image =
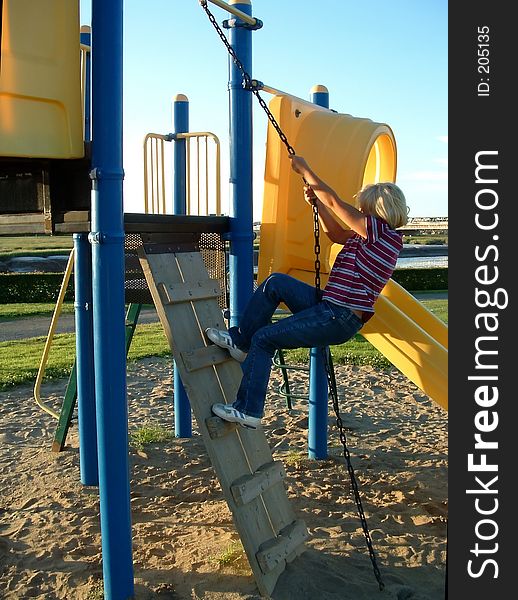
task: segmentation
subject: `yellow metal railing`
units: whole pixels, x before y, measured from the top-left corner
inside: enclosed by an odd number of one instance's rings
[[[86,125],[85,122],[86,100],[86,90],[89,89],[86,84],[87,66],[87,57],[91,50],[90,46],[84,44],[80,44],[80,50],[81,78],[81,87],[82,109],[83,136],[85,140],[85,129]]]
[[[41,400],[41,387],[47,365],[50,352],[55,332],[61,312],[64,299],[73,269],[74,261],[74,248],[70,253],[50,325],[34,386],[33,395],[37,405],[43,410],[58,420],[60,415]],[[81,72],[80,77],[82,108],[83,138],[85,140],[85,133],[86,91],[89,87],[86,85],[87,67],[87,58],[91,50],[90,46],[80,43],[80,64]],[[90,30],[87,27],[85,31]]]
[[[74,264],[74,248],[70,253],[65,272],[52,318],[39,367],[34,387],[34,398],[38,406],[56,419],[59,419],[59,414],[49,407],[42,401],[40,396],[41,386],[47,364],[51,346],[64,299]]]
[[[210,188],[209,184],[210,180],[209,171],[209,147],[208,140],[211,139],[215,146],[215,159],[214,174],[215,196],[215,214],[221,215],[221,171],[220,142],[215,134],[208,132],[199,132],[195,133],[187,133],[177,134],[177,139],[187,139],[187,205],[186,210],[187,214],[209,215],[209,194]],[[192,153],[196,156],[195,187],[193,184],[193,175],[191,167],[191,157]],[[196,143],[195,152],[190,144],[195,141]],[[196,196],[196,212],[194,212],[194,200]],[[202,149],[204,148],[204,155],[202,159]],[[204,171],[199,167],[204,166]]]
[[[148,133],[144,139],[144,203],[145,213],[160,214],[166,214],[165,162],[164,157],[165,150],[164,142],[172,140],[171,136],[152,133]]]
[[[163,214],[167,213],[166,204],[167,198],[173,196],[168,191],[169,180],[166,176],[165,143],[174,140],[186,140],[186,215],[207,215],[211,213],[210,203],[212,190],[214,194],[214,214],[221,214],[221,157],[220,142],[217,136],[210,132],[190,132],[175,134],[164,134],[148,133],[144,139],[144,204],[146,213],[156,213]],[[213,165],[211,165],[211,154],[208,150],[213,143]]]

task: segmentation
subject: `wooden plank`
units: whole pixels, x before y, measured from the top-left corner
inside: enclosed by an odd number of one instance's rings
[[[279,481],[278,483],[268,488],[260,497],[276,535],[296,520],[292,506],[287,497],[284,481]],[[271,451],[263,432],[238,427],[236,432],[241,442],[252,472],[256,472],[262,465],[269,464],[272,460]],[[194,302],[193,307],[196,313],[198,322],[202,331],[209,327],[226,328],[222,322],[221,311],[215,302]],[[230,403],[235,399],[240,382],[241,376],[235,378],[235,367],[239,365],[234,360],[214,367],[221,385],[227,392]],[[200,276],[200,272],[205,269],[201,256],[197,253],[176,255],[183,274],[186,278],[193,279]],[[254,564],[256,560],[255,553],[252,558],[242,537],[244,547],[255,575]],[[277,577],[285,568],[285,564],[278,564]],[[243,507],[245,514],[247,509]]]
[[[293,558],[299,548],[303,550],[303,545],[308,536],[306,527],[303,521],[297,520],[281,531],[279,536],[262,544],[257,554],[257,559],[264,573],[267,573],[281,565],[285,565],[288,557]]]
[[[82,222],[60,223],[54,223],[54,229],[56,233],[79,233],[83,232],[87,233],[90,232],[91,226],[90,221],[86,222]]]
[[[227,422],[216,416],[208,417],[205,422],[208,430],[209,436],[213,439],[225,436],[239,427],[239,424]]]
[[[282,462],[278,461],[272,461],[271,463],[263,465],[252,475],[245,475],[234,482],[231,486],[231,491],[237,505],[242,505],[247,503],[266,491],[266,490],[286,477],[286,473]]]
[[[0,224],[0,234],[44,234],[45,230],[44,219],[39,223],[15,224],[4,225]]]
[[[240,365],[235,361],[228,361],[217,366],[199,370],[193,375],[186,370],[181,358],[182,352],[188,352],[207,344],[203,332],[205,327],[193,310],[193,303],[164,305],[155,282],[186,283],[185,257],[193,257],[191,253],[179,255],[150,255],[146,257],[143,249],[139,249],[143,269],[161,321],[175,357],[182,380],[210,458],[218,476],[224,494],[239,532],[260,592],[267,595],[271,593],[282,569],[273,569],[267,574],[263,573],[255,557],[258,546],[276,535],[261,497],[252,500],[246,507],[246,511],[238,510],[230,490],[230,484],[241,476],[253,472],[243,447],[238,428],[226,436],[212,440],[207,429],[206,420],[212,417],[211,406],[217,402],[228,402],[237,389],[242,375]],[[186,261],[191,270],[190,281],[207,279],[207,273],[200,255],[195,253],[198,258]],[[204,305],[211,305],[212,317],[207,326],[224,328],[221,312],[215,300],[199,302]],[[223,387],[215,368],[225,371],[228,385]],[[257,431],[255,435],[264,437],[264,433]]]
[[[63,217],[63,223],[77,223],[82,222],[84,223],[89,221],[90,217],[90,212],[87,210],[77,210],[73,211],[68,211],[64,212]]]
[[[211,345],[189,351],[181,352],[181,357],[186,370],[190,373],[194,371],[228,361],[233,360],[227,351],[214,345]]]
[[[234,458],[234,451],[229,451],[226,446],[226,439],[235,438],[239,445],[239,452],[244,456],[249,470],[232,470],[232,476],[221,486],[227,488],[227,494],[232,500],[226,499],[231,510],[258,587],[261,592],[271,593],[279,576],[284,569],[283,565],[265,575],[257,561],[256,556],[258,546],[277,534],[271,523],[271,519],[261,496],[255,499],[246,506],[238,507],[235,502],[230,489],[230,484],[244,474],[252,474],[263,464],[272,462],[271,452],[262,430],[248,430],[237,426],[232,434],[212,440],[216,452],[223,454],[225,463],[229,463],[228,456]],[[219,386],[224,390],[227,403],[231,403],[235,398],[242,376],[241,366],[233,360],[213,366]],[[225,328],[220,308],[215,301],[198,301],[192,303],[200,330],[204,332],[207,327]],[[208,276],[200,253],[182,253],[175,256],[184,278],[191,281]],[[286,493],[283,487],[284,499],[287,503]],[[256,448],[256,452],[251,452],[249,448]],[[211,414],[212,401],[208,409]]]
[[[218,283],[213,281],[195,282],[187,282],[174,284],[158,283],[157,286],[159,290],[163,295],[165,304],[177,303],[202,299],[218,298],[221,294],[221,290]]]
[[[265,595],[270,595],[286,564],[304,550],[303,540],[308,536],[304,523],[296,520],[284,486],[284,469],[273,461],[270,449],[262,429],[252,430],[226,423],[212,414],[211,407],[215,402],[233,402],[242,377],[241,366],[224,351],[209,343],[204,334],[206,327],[225,328],[221,311],[217,301],[220,291],[210,279],[200,253],[154,254],[146,256],[145,249],[139,248],[139,258],[161,321],[173,352],[179,371],[211,460],[240,535],[260,592]],[[202,290],[208,288],[218,292],[207,300]],[[232,484],[244,486],[240,493],[232,493]]]
[[[20,213],[16,214],[4,214],[0,215],[0,225],[6,225],[17,224],[21,225],[39,223],[43,224],[44,220],[44,215],[41,213]]]

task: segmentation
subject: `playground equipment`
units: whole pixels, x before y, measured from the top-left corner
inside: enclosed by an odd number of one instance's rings
[[[86,44],[81,44],[79,33],[79,3],[66,0],[52,0],[34,3],[29,0],[2,0],[0,50],[0,233],[51,233],[59,231],[72,232],[79,221],[86,221],[90,205],[89,155],[90,149],[84,118],[89,57]],[[80,37],[90,37],[87,32]]]
[[[144,244],[160,244],[163,250],[178,252],[182,250],[199,251],[213,282],[218,286],[220,312],[228,306],[226,257],[227,245],[224,239],[229,229],[228,216],[208,217],[125,213],[124,218],[125,244],[125,300],[128,305],[125,321],[125,354],[129,351],[142,305],[154,303],[137,255]],[[76,362],[66,390],[63,403],[58,418],[52,448],[55,453],[63,450],[78,397],[86,399],[96,396],[91,388],[93,381],[87,369],[75,368],[90,359],[91,349],[88,344],[83,344],[83,338],[88,337],[92,325],[87,322],[93,316],[88,308],[91,303],[91,290],[87,276],[91,271],[90,245],[86,233],[74,234],[74,250],[76,257],[75,284],[76,298]],[[84,418],[88,419],[88,408],[80,410],[79,430],[85,432],[80,436],[81,482],[87,485],[98,485],[96,452],[91,448],[83,446],[91,438],[91,429],[84,424]],[[190,411],[188,432],[178,436],[178,411],[175,404],[175,432],[178,437],[190,437]],[[95,427],[95,413],[89,417],[93,422],[90,427]],[[86,375],[81,378],[82,371]]]
[[[185,168],[186,201],[185,214],[203,216],[223,214],[221,207],[221,155],[219,138],[213,132],[185,132],[173,134],[162,134],[150,133],[145,136],[144,143],[144,208],[146,213],[157,214],[167,214],[168,187],[166,179],[171,170],[166,168],[167,163],[165,143],[173,141],[186,140],[187,144],[185,152],[186,163]],[[210,152],[209,139],[213,146],[213,153]],[[195,145],[194,151],[190,145]]]
[[[396,144],[392,131],[387,125],[334,112],[288,95],[276,95],[270,103],[270,109],[287,137],[318,174],[334,188],[343,200],[353,203],[355,193],[367,184],[382,181],[396,181]],[[375,316],[361,329],[361,334],[380,351],[412,381],[441,406],[446,409],[448,404],[447,387],[447,326],[394,281],[390,280],[375,304]],[[312,216],[303,198],[301,178],[292,171],[286,150],[275,129],[270,125],[268,130],[258,281],[262,281],[273,272],[285,272],[312,285],[315,276],[312,231]],[[323,286],[341,246],[332,243],[324,233],[320,238],[321,277]]]
[[[72,250],[69,256],[64,275],[52,317],[37,375],[33,391],[36,402],[40,408],[58,420],[59,415],[51,408],[44,403],[41,399],[41,386],[45,372],[46,367],[51,346],[60,314],[70,278],[72,273],[74,261],[74,250]],[[75,369],[73,374],[75,379]]]
[[[258,587],[261,594],[270,595],[287,562],[291,561],[304,550],[304,541],[308,536],[305,524],[296,518],[287,496],[283,482],[285,472],[282,463],[273,460],[267,440],[262,430],[247,430],[213,416],[210,407],[217,402],[231,402],[237,392],[242,375],[240,366],[227,352],[207,342],[204,332],[207,327],[224,328],[224,323],[217,299],[221,292],[218,285],[209,277],[200,253],[160,253],[151,245],[145,244],[139,250],[140,260],[160,318],[182,377],[207,450],[238,530]]]
[[[84,147],[84,158],[44,156],[32,153],[26,157],[8,153],[0,162],[8,177],[0,180],[3,190],[20,188],[16,177],[20,164],[28,165],[44,184],[41,199],[33,192],[21,211],[3,203],[8,194],[2,193],[0,207],[1,213],[22,212],[43,215],[39,221],[26,220],[24,225],[33,225],[32,231],[58,231],[91,232],[77,239],[77,255],[88,246],[89,267],[79,260],[78,281],[90,286],[88,300],[81,299],[86,327],[78,327],[78,383],[89,378],[95,389],[81,392],[83,415],[88,415],[81,438],[95,438],[95,472],[99,480],[104,579],[106,598],[127,598],[133,594],[133,580],[127,449],[128,445],[125,375],[125,354],[129,333],[124,318],[124,306],[128,288],[137,287],[142,276],[124,277],[124,245],[130,232],[139,234],[141,245],[152,241],[169,244],[178,255],[178,246],[189,246],[192,220],[176,221],[182,235],[172,240],[163,235],[163,228],[172,225],[162,214],[147,221],[148,231],[143,228],[140,216],[123,218],[122,203],[122,0],[93,0],[93,34],[92,97],[96,117],[92,125],[94,142],[90,161],[88,143]],[[231,207],[225,235],[230,241],[230,325],[236,325],[253,287],[252,213],[251,100],[250,89],[243,89],[241,71],[230,61],[231,134]],[[267,517],[272,526],[270,532],[247,542],[246,548],[261,590],[270,590],[285,562],[298,552],[304,533],[299,524],[287,531],[294,522],[283,500]],[[210,0],[237,17],[227,23],[230,33],[230,43],[247,71],[251,70],[251,31],[262,24],[251,16],[250,0],[223,2]],[[270,464],[258,438],[250,439],[250,444],[262,457],[259,463],[247,456],[241,461],[245,468],[234,476],[249,478],[241,483],[246,491],[273,478],[276,487],[281,485],[282,473],[276,466],[260,470],[260,466]],[[387,127],[372,143],[373,151],[368,153],[364,172],[385,178],[379,158],[394,141]],[[15,29],[12,19],[14,0],[3,0],[2,62],[10,49],[7,43]],[[60,204],[59,195],[67,176],[72,181],[67,190],[71,198],[89,197],[91,187],[91,204]],[[309,277],[312,261],[305,254],[294,262],[296,270]],[[237,376],[225,364],[221,369],[230,371],[228,387],[224,393],[229,399]],[[192,360],[206,359],[213,352],[194,348],[183,352],[193,352]],[[185,379],[189,382],[188,356],[177,354]],[[182,196],[187,185],[186,180],[176,182],[175,199]],[[320,418],[327,423],[327,403],[319,402]],[[32,18],[39,18],[27,1],[21,3]],[[168,322],[170,312],[176,310],[173,303],[162,309]],[[82,161],[73,173],[65,168],[76,160]],[[79,210],[88,216],[75,221],[74,214]],[[232,493],[233,502],[237,502],[230,485],[226,485],[225,494]],[[192,299],[192,281],[188,281],[190,287],[183,290]],[[49,4],[58,12],[64,1]],[[160,286],[150,283],[157,299]],[[200,411],[199,422],[203,430],[205,415]],[[300,153],[304,151],[298,140],[292,139]],[[326,268],[332,263],[332,253],[328,251]],[[1,74],[1,86],[7,82],[4,69]],[[183,131],[176,131],[179,148]],[[21,161],[12,172],[13,158]],[[291,249],[285,267],[296,253]],[[175,168],[186,158],[179,155]],[[393,169],[395,175],[395,151],[393,147]],[[236,483],[229,474],[226,483]],[[94,310],[83,310],[87,302]],[[221,463],[221,457],[216,453],[214,460]],[[84,127],[86,140],[90,128]],[[293,215],[289,203],[287,213]],[[298,228],[305,229],[303,220]],[[211,368],[220,369],[217,362]]]
[[[5,0],[3,4],[2,35],[2,74],[0,86],[0,155],[33,158],[81,158],[84,154],[80,80],[81,73],[78,30],[79,26],[79,3],[65,0],[56,0],[51,3],[34,3],[29,0]]]

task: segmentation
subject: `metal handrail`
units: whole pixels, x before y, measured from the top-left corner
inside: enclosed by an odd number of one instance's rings
[[[197,214],[200,214],[201,202],[200,140],[205,139],[205,215],[209,214],[209,166],[208,139],[212,140],[215,145],[215,210],[217,215],[221,214],[221,154],[219,138],[213,132],[185,132],[187,133],[167,134],[148,133],[144,139],[144,205],[146,214],[166,214],[166,188],[164,150],[164,142],[170,142],[174,140],[186,140],[187,145],[186,156],[186,178],[187,188],[186,211],[188,215],[194,214],[194,192],[191,182],[191,141],[196,139],[197,185],[196,193],[197,207]]]
[[[40,396],[41,386],[47,364],[51,346],[59,317],[61,313],[62,306],[74,264],[74,256],[75,252],[73,248],[70,253],[66,268],[56,303],[45,345],[38,371],[33,392],[36,404],[46,412],[55,418],[59,420],[59,414],[49,407],[42,401]]]
[[[208,166],[208,139],[212,139],[215,145],[215,188],[216,186],[215,210],[217,215],[221,214],[221,159],[220,140],[213,132],[188,132],[175,134],[175,139],[185,139],[188,145],[187,154],[187,202],[186,211],[188,215],[193,214],[192,209],[192,194],[190,182],[191,178],[190,144],[191,140],[196,139],[196,150],[198,170],[197,171],[197,181],[198,185],[197,192],[197,204],[198,210],[197,214],[200,214],[200,171],[199,167],[200,163],[200,147],[199,143],[201,139],[205,139],[205,215],[209,215],[209,198],[208,194],[209,188],[208,183],[209,179]]]
[[[87,45],[82,43],[80,45],[80,53],[81,75],[81,87],[82,109],[83,137],[84,140],[86,132],[85,129],[86,125],[85,121],[86,103],[86,91],[88,87],[86,84],[87,64],[87,55],[91,52],[91,48]]]
[[[171,134],[166,134],[148,133],[144,139],[144,208],[146,213],[158,213],[165,214],[166,210],[165,180],[164,155],[164,142],[173,140]],[[150,180],[149,171],[151,171],[151,203],[149,200],[149,186]],[[148,148],[150,145],[150,153],[148,158]]]

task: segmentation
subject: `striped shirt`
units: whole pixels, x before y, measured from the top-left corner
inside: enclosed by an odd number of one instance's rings
[[[399,254],[402,248],[402,234],[392,228],[383,220],[371,215],[366,217],[367,239],[363,238],[357,234],[348,239],[336,258],[323,294],[323,299],[333,303],[368,313],[367,318],[374,313],[373,305],[381,291],[393,273]]]

